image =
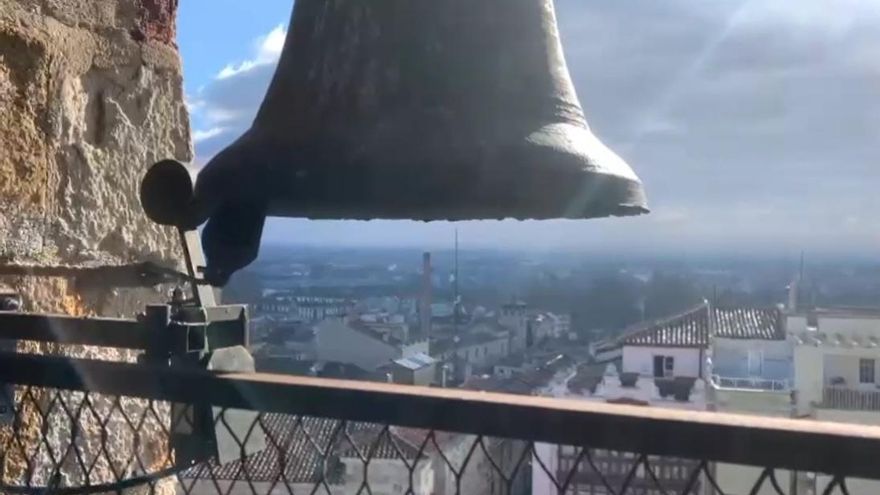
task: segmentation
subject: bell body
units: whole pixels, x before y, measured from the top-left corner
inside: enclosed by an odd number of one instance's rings
[[[195,188],[202,218],[213,214],[221,205],[263,203],[267,215],[321,219],[411,219],[422,220],[586,218],[638,214],[646,211],[641,184],[631,168],[590,133],[572,84],[562,52],[552,0],[297,0],[287,39],[274,79],[251,129],[209,163],[201,173]]]
[[[173,162],[152,168],[141,192],[145,207],[153,220],[191,229],[209,219],[202,235],[210,279],[221,286],[235,270],[249,264],[256,256],[266,215],[320,219],[388,219],[439,220],[585,218],[633,215],[647,212],[641,183],[630,167],[591,133],[575,93],[563,55],[552,0],[296,0],[289,33],[273,80],[251,129],[204,166],[194,186]]]

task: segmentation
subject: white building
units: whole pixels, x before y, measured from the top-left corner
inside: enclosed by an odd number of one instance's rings
[[[462,335],[449,335],[432,340],[430,347],[430,355],[442,363],[438,365],[438,373],[436,383],[463,382],[470,378],[474,372],[489,369],[496,363],[508,355],[510,351],[510,339],[507,332],[470,331]]]
[[[710,341],[710,324],[706,306],[702,305],[685,313],[641,324],[628,331],[615,342],[620,349],[620,367],[611,363],[580,367],[577,371],[564,378],[564,382],[552,384],[544,389],[553,396],[619,403],[701,410],[707,410],[706,380],[706,364]],[[532,494],[539,495],[558,493],[558,489],[543,468],[555,473],[557,479],[566,479],[571,470],[576,469],[577,474],[568,493],[608,494],[607,488],[584,459],[575,467],[581,449],[577,446],[536,444],[535,453],[542,462],[532,461]],[[659,466],[655,473],[668,494],[682,492],[697,463],[693,460],[667,458],[651,458],[652,466]],[[619,490],[636,460],[636,454],[595,449],[590,453],[612,487]],[[656,487],[645,470],[638,470],[630,485],[632,493],[649,493]]]
[[[314,322],[333,317],[342,317],[348,314],[352,307],[351,301],[339,298],[285,295],[281,294],[272,294],[264,297],[261,301],[254,305],[254,314],[258,316],[270,316],[282,320],[293,320],[305,322]]]
[[[791,342],[787,340],[783,311],[779,308],[713,308],[712,315],[711,377],[709,391],[710,408],[717,411],[787,417],[792,415],[793,353]],[[712,468],[719,485],[732,495],[751,495],[754,482],[760,477],[762,468],[728,464],[715,464]],[[779,469],[775,474],[787,491],[792,481],[790,473]],[[756,495],[777,495],[775,490],[769,483],[764,485]]]
[[[796,414],[801,417],[869,425],[880,425],[880,374],[877,367],[880,362],[880,310],[848,309],[820,310],[807,313],[790,314],[787,319],[788,334],[794,345],[794,377],[796,393]],[[850,494],[880,494],[880,483],[865,480],[847,479]],[[816,479],[804,475],[798,482],[814,490]],[[818,486],[825,486],[828,480],[819,476]]]
[[[339,298],[298,296],[294,300],[294,311],[297,318],[302,321],[311,322],[315,322],[323,320],[327,318],[342,317],[346,316],[350,311],[353,306],[352,302],[348,300]]]
[[[436,359],[424,353],[416,353],[410,356],[396,359],[391,364],[392,376],[395,383],[412,385],[427,386],[435,382],[436,374]]]
[[[790,416],[792,411],[791,402],[794,375],[793,347],[786,334],[785,317],[781,308],[717,308],[712,310],[711,384],[713,407],[718,410],[779,416]]]
[[[684,313],[638,326],[615,341],[608,341],[592,346],[593,356],[607,358],[605,363],[579,369],[577,375],[568,380],[566,397],[663,407],[702,409],[739,413],[880,425],[880,310],[846,309],[788,313],[783,308],[713,308],[705,303]],[[721,487],[730,495],[750,495],[762,469],[728,464],[716,464],[709,467]],[[826,476],[809,473],[791,473],[779,470],[774,474],[785,492],[815,495],[831,481]],[[535,450],[547,467],[567,475],[579,450],[571,446],[537,445]],[[594,451],[593,456],[613,483],[620,481],[617,473],[626,473],[632,462],[632,454]],[[691,461],[663,459],[673,476],[662,483],[669,493],[678,492],[681,481],[675,473],[690,472]],[[880,483],[848,478],[848,493],[870,495],[880,492]],[[533,494],[558,492],[542,469],[533,469]],[[579,475],[575,493],[605,494],[605,489],[597,479]],[[690,393],[676,398],[675,380],[682,382],[677,387],[690,387]],[[755,493],[762,495],[778,493],[768,484]],[[580,466],[577,471],[591,473],[589,466]],[[703,489],[709,488],[703,479]]]
[[[450,361],[454,358],[466,362],[475,368],[483,368],[491,366],[510,354],[508,333],[488,332],[475,329],[459,336],[449,336],[437,339],[431,344],[431,355],[441,361]]]

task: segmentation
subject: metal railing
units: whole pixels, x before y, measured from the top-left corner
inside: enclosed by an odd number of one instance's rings
[[[731,488],[718,486],[717,470],[725,463],[759,467],[744,493],[758,493],[762,486],[779,494],[788,484],[780,472],[826,473],[809,479],[827,481],[813,493],[846,493],[846,478],[880,479],[875,456],[880,447],[880,427],[644,407],[448,389],[248,373],[227,373],[24,354],[0,353],[0,382],[15,383],[13,424],[0,428],[0,463],[4,469],[0,492],[77,494],[134,491],[141,493],[444,493],[724,493]],[[202,459],[181,454],[179,437],[199,428],[190,414],[173,414],[178,405],[210,406],[214,443],[201,452],[215,452]]]
[[[823,389],[823,396],[822,407],[832,409],[850,410],[859,411],[876,411],[880,412],[880,391],[866,391],[837,386],[828,386]]]
[[[713,385],[719,388],[725,388],[749,390],[789,392],[792,388],[791,381],[786,379],[770,379],[758,377],[731,377],[714,374],[711,377]]]

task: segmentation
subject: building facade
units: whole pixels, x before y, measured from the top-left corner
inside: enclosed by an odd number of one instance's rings
[[[299,296],[280,294],[273,294],[263,298],[260,302],[254,305],[254,316],[270,316],[282,320],[293,320],[314,323],[328,318],[343,317],[349,314],[353,306],[352,302],[343,298]]]
[[[848,309],[820,309],[807,312],[790,314],[787,318],[788,333],[793,343],[796,416],[820,420],[870,425],[880,425],[880,349],[880,310]],[[849,492],[853,494],[867,494],[880,493],[880,482],[853,479],[847,481]],[[798,484],[808,490],[825,484],[828,480],[821,476],[800,475]]]
[[[715,411],[768,416],[787,417],[792,416],[793,378],[793,350],[785,329],[785,318],[782,308],[715,308],[711,309],[712,335],[709,399],[710,408]],[[733,495],[776,495],[776,490],[768,483],[757,492],[753,492],[753,483],[760,477],[762,468],[719,463],[711,467],[717,482]],[[795,481],[790,472],[779,470],[774,474],[787,491]]]
[[[528,334],[530,327],[530,321],[528,313],[528,306],[522,302],[513,302],[502,306],[500,315],[498,322],[510,332],[509,337],[509,347],[511,352],[521,351],[527,347],[529,338]]]
[[[425,353],[420,352],[407,357],[403,357],[392,361],[391,369],[393,381],[400,384],[427,386],[435,383],[436,375],[436,360]]]
[[[314,351],[316,359],[320,360],[353,364],[368,371],[374,371],[383,366],[390,365],[392,360],[408,357],[415,354],[428,352],[428,339],[408,341],[402,340],[389,333],[383,333],[370,326],[353,319],[331,318],[319,322],[315,327],[315,338]]]
[[[706,365],[710,344],[710,323],[706,304],[678,315],[645,323],[632,327],[611,345],[602,346],[604,354],[621,356],[619,360],[579,367],[560,382],[544,388],[543,392],[553,396],[614,403],[638,404],[643,406],[703,410],[708,408],[706,389]],[[573,472],[568,494],[608,495],[619,492],[637,460],[633,453],[594,449],[585,454],[580,446],[539,444],[536,448],[532,465],[532,493],[536,495],[557,494],[559,490],[551,477],[564,480]],[[650,494],[658,493],[653,477],[670,493],[679,493],[684,489],[697,465],[694,460],[651,456],[649,460],[653,476],[642,467],[633,472],[628,493]],[[604,481],[598,476],[585,458],[586,454],[606,477]],[[707,486],[703,480],[697,480],[697,494]],[[619,353],[609,352],[614,347],[619,347]],[[607,481],[614,491],[608,491]]]

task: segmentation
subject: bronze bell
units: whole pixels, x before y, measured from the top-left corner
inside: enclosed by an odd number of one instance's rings
[[[167,183],[180,173],[167,163],[151,172],[142,189],[147,214],[161,223],[192,227],[208,220],[202,239],[208,260],[219,282],[255,259],[265,215],[319,219],[404,219],[425,220],[590,218],[647,213],[643,186],[630,167],[590,132],[563,57],[552,0],[296,0],[288,36],[271,86],[250,130],[216,156],[201,170],[192,195],[188,175],[176,194]]]

